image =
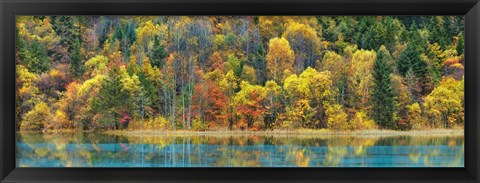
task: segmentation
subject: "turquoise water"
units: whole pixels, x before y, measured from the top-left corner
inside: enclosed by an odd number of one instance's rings
[[[26,134],[18,134],[16,146],[16,167],[464,167],[464,136],[427,137],[422,136],[366,137],[338,136],[319,137],[313,136],[260,136],[256,135],[214,136],[152,136],[124,137],[99,134],[61,134],[49,135],[30,133]]]

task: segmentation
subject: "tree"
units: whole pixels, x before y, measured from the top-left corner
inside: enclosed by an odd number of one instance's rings
[[[215,51],[210,57],[205,66],[206,71],[211,72],[217,70],[221,70],[219,71],[224,72],[225,68],[225,65],[221,56],[219,52]]]
[[[47,50],[45,46],[36,40],[35,40],[27,46],[27,50],[25,54],[25,59],[24,57],[23,63],[29,71],[39,74],[45,72],[49,70],[51,66],[51,61],[48,56],[47,54]]]
[[[166,58],[167,54],[165,50],[163,45],[161,44],[159,36],[155,35],[154,38],[153,48],[152,49],[150,59],[151,57],[152,62],[152,66],[156,67],[161,68],[163,67],[164,61],[162,61]]]
[[[119,129],[119,125],[118,121],[122,113],[125,112],[125,100],[129,97],[127,92],[124,92],[121,75],[120,69],[118,67],[114,67],[109,70],[107,78],[102,81],[99,91],[98,95],[92,100],[91,107],[94,113],[96,113],[96,117],[95,119],[99,127],[103,129]]]
[[[284,38],[274,38],[269,41],[269,48],[266,56],[267,64],[267,77],[273,80],[278,83],[281,83],[286,76],[284,76],[284,70],[291,70],[294,59],[294,55],[292,49],[291,49],[288,41]]]
[[[195,119],[199,119],[203,122],[208,124],[212,127],[216,125],[224,125],[225,113],[224,115],[227,105],[227,98],[218,85],[214,81],[208,80],[203,83],[197,83],[194,89],[195,91],[192,97],[192,117]]]
[[[40,103],[36,104],[34,108],[26,114],[19,128],[23,131],[39,131],[49,127],[46,125],[51,119],[50,113],[51,115],[50,109],[47,103],[43,102],[38,102]]]
[[[345,102],[345,98],[347,86],[347,78],[348,70],[349,66],[348,59],[346,59],[340,55],[332,51],[327,51],[325,54],[323,59],[321,63],[317,66],[318,70],[323,71],[321,70],[330,71],[331,74],[334,87],[334,94],[338,103],[340,104],[344,104]]]
[[[247,128],[252,128],[255,122],[262,116],[265,111],[261,103],[265,96],[264,90],[262,86],[256,85],[252,85],[246,81],[242,81],[240,85],[240,91],[235,95],[234,99],[236,106],[237,104],[236,110],[242,117],[241,119],[247,123]]]
[[[328,128],[336,130],[341,130],[343,131],[350,130],[351,127],[348,121],[348,116],[346,112],[344,110],[342,106],[343,105],[335,104],[333,105],[329,105],[326,110],[327,116],[328,116],[328,120],[327,125],[328,123]]]
[[[401,75],[405,77],[407,72],[407,71],[411,69],[415,74],[417,77],[421,78],[425,78],[425,76],[427,72],[427,64],[420,57],[420,53],[417,47],[416,48],[413,44],[409,44],[408,46],[400,55],[397,62],[397,67],[398,71]]]
[[[73,48],[73,44],[74,45],[76,40],[80,38],[81,34],[80,30],[78,26],[77,21],[75,16],[52,16],[53,24],[53,28],[57,34],[61,37],[60,43],[63,47],[67,48],[70,53]]]
[[[36,74],[29,72],[27,68],[22,65],[16,65],[16,104],[16,113],[17,117],[16,119],[17,125],[21,123],[26,113],[33,109],[41,100],[43,98],[41,93],[36,85],[38,79]]]
[[[316,56],[320,53],[321,43],[320,45],[321,38],[321,34],[317,33],[316,29],[307,24],[299,23],[295,22],[291,22],[284,32],[283,36],[287,39],[295,53],[295,57],[294,68],[296,73],[299,73],[308,67],[314,67]],[[321,32],[321,30],[317,32]]]
[[[396,128],[394,117],[395,107],[394,92],[392,86],[391,80],[392,68],[390,64],[391,56],[387,49],[383,46],[381,46],[377,53],[377,58],[374,65],[373,70],[373,74],[374,82],[372,94],[372,110],[373,118],[378,125],[383,128],[394,129]]]
[[[330,71],[319,72],[309,67],[298,76],[294,74],[286,78],[284,82],[285,97],[288,108],[292,109],[296,106],[305,109],[304,111],[296,111],[302,113],[302,124],[304,127],[317,128],[326,127],[325,105],[331,100],[331,91],[332,83]],[[297,114],[293,114],[293,116],[297,116]]]
[[[376,55],[375,51],[361,50],[356,50],[351,57],[351,61],[348,72],[347,85],[347,89],[346,102],[348,107],[360,108],[365,109],[369,109],[370,107],[369,103],[370,99],[371,90],[373,83],[373,77],[372,72],[375,60],[376,60]]]
[[[278,118],[279,113],[281,113],[283,108],[282,97],[282,88],[275,81],[271,80],[270,80],[265,83],[264,91],[265,93],[264,107],[265,106],[264,122],[266,128],[272,128],[274,123],[277,121],[277,116]]]
[[[439,86],[434,89],[429,95],[425,97],[425,101],[423,105],[425,109],[430,117],[430,121],[439,126],[446,128],[452,127],[454,124],[463,122],[463,118],[462,114],[464,109],[464,80],[458,81],[453,78],[449,77],[444,77]]]
[[[77,38],[75,42],[73,43],[72,50],[70,56],[70,62],[69,64],[70,74],[71,72],[73,76],[76,77],[82,76],[85,70],[84,65],[84,57],[81,49],[82,47],[80,38]]]

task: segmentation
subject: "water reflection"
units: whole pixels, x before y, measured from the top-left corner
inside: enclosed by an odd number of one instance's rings
[[[25,134],[18,134],[16,146],[17,166],[22,167],[464,167],[464,136],[450,136],[438,137],[416,136],[372,137],[335,136],[323,137],[301,136],[259,136],[255,135],[235,136],[140,136],[130,137],[99,134],[42,134],[29,133]]]

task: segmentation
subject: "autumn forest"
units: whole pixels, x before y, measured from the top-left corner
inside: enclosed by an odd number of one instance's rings
[[[464,21],[463,16],[174,16],[20,16],[16,20],[16,122],[18,131],[63,131],[67,130],[96,131],[120,130],[189,131],[218,131],[222,130],[247,131],[311,129],[316,130],[350,131],[379,129],[398,130],[414,130],[448,128],[464,128]]]

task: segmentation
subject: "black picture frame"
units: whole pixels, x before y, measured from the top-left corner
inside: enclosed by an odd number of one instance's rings
[[[0,52],[1,57],[0,70],[0,179],[1,183],[14,182],[465,182],[480,182],[479,149],[480,145],[479,136],[479,88],[480,25],[480,5],[479,0],[291,0],[131,0],[20,0],[0,0],[1,31]],[[465,15],[465,21],[465,168],[459,168],[15,168],[15,162],[15,29],[15,16],[22,15],[220,15],[228,15]]]

